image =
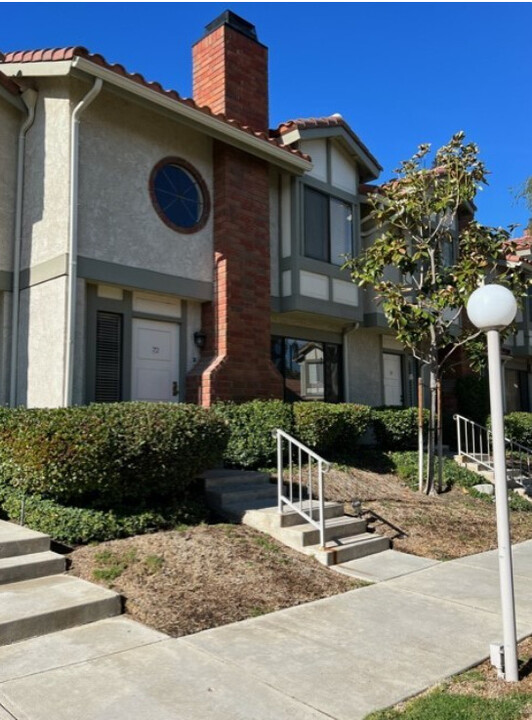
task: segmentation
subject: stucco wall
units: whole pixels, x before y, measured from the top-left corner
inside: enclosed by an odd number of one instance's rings
[[[348,356],[348,375],[349,401],[374,406],[381,405],[383,401],[382,388],[382,367],[381,336],[374,332],[361,329],[352,332],[346,337]]]
[[[170,119],[115,95],[104,89],[82,117],[80,135],[80,155],[79,254],[87,257],[203,281],[212,281],[212,210],[204,228],[192,234],[181,234],[166,226],[156,213],[149,195],[149,177],[154,165],[167,156],[183,158],[196,168],[206,183],[212,203],[212,142],[209,138]]]
[[[71,107],[70,94],[71,82],[65,78],[49,79],[41,78],[38,83],[39,91],[34,123],[28,132],[26,142],[23,233],[22,268],[33,266],[67,252],[69,218],[68,213],[69,181],[69,134]]]
[[[0,97],[0,230],[0,270],[12,271],[12,253],[14,230],[15,206],[16,176],[17,141],[19,128],[24,115]]]
[[[65,338],[65,307],[66,279],[64,276],[21,291],[19,359],[17,403],[33,407],[53,407],[62,405]]]

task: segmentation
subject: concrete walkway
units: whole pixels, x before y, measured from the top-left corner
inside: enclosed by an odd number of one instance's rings
[[[111,619],[0,648],[0,720],[237,720],[303,720],[331,718],[355,720],[376,709],[386,707],[482,660],[489,654],[489,642],[501,639],[497,553],[491,552],[438,564],[349,593],[179,639],[171,639],[122,617]],[[532,539],[513,548],[519,637],[532,634]]]

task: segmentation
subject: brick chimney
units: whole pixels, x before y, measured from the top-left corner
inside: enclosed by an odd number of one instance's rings
[[[209,406],[217,400],[243,401],[258,398],[282,398],[283,380],[271,361],[270,225],[269,210],[269,166],[267,162],[216,139],[213,143],[213,301],[202,306],[202,328],[206,335],[206,344],[199,361],[187,377],[187,401]],[[207,27],[207,35],[194,46],[194,99],[200,104],[208,104],[214,112],[221,112],[256,129],[266,130],[268,122],[267,71],[267,49],[257,42],[254,27],[231,12],[227,11]]]
[[[206,35],[193,46],[193,98],[201,106],[206,105],[215,113],[222,113],[241,124],[250,126],[255,130],[268,131],[268,49],[258,41],[256,31],[254,26],[228,9],[206,27]]]

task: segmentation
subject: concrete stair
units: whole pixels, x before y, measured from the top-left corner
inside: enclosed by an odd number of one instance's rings
[[[513,490],[528,500],[532,499],[532,478],[521,474],[520,470],[507,467],[507,485],[509,490]],[[476,473],[487,482],[494,484],[495,480],[494,472],[483,464],[483,456],[479,455],[478,462],[461,455],[455,455],[454,460],[461,466],[466,468],[471,471]]]
[[[62,574],[65,570],[65,557],[50,550],[50,540],[49,536],[9,522],[0,521],[0,646],[33,637],[50,633],[114,616],[122,613],[122,602],[118,594],[82,580]]]
[[[269,475],[263,473],[228,470],[213,470],[204,474],[207,502],[218,514],[230,520],[240,522],[268,534],[286,545],[305,554],[314,556],[319,562],[327,566],[336,565],[389,549],[390,539],[366,532],[366,521],[345,515],[342,503],[325,502],[324,512],[326,520],[325,535],[325,548],[319,545],[320,539],[319,530],[295,511],[288,510],[280,514],[277,505],[277,486],[270,481]],[[317,502],[306,499],[298,503],[306,513],[314,515],[311,510],[317,511]]]

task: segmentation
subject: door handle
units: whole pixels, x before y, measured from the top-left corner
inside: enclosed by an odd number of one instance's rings
[[[172,386],[172,394],[174,397],[179,395],[179,386],[177,381],[173,381]]]

